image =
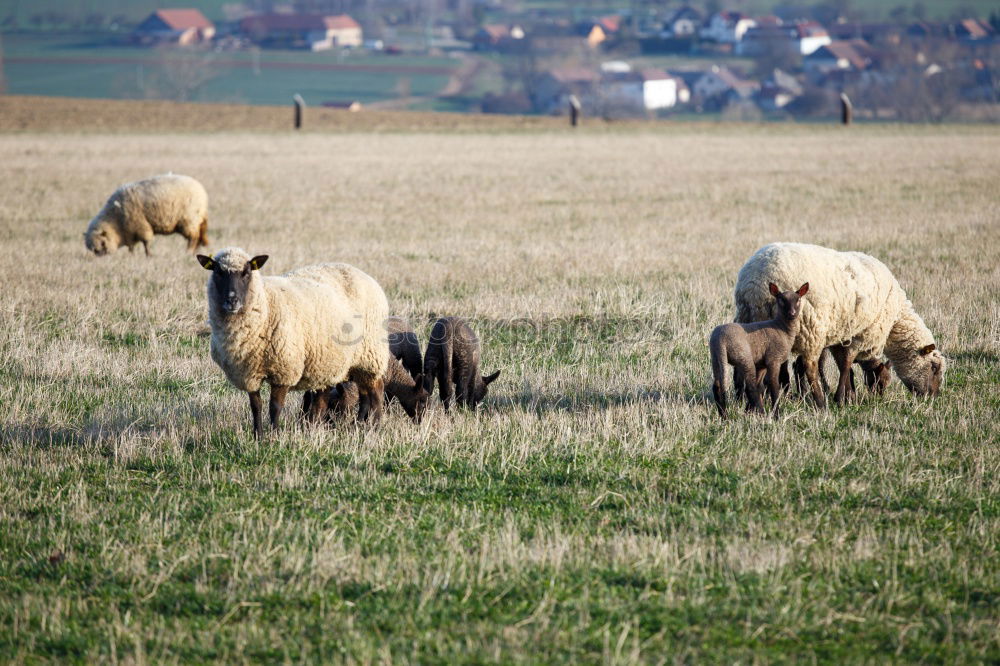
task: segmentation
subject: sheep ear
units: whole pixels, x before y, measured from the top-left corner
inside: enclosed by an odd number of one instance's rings
[[[499,370],[488,376],[484,376],[483,379],[484,384],[488,385],[497,379],[501,372]]]
[[[261,269],[268,259],[268,255],[259,255],[252,258],[248,263],[252,270],[257,270]]]
[[[803,296],[808,292],[809,288],[809,282],[805,283],[797,290],[797,294],[801,297]]]
[[[920,349],[920,355],[926,355],[930,353],[936,349],[936,345],[932,343]]]
[[[777,296],[781,293],[780,292],[779,288],[772,282],[773,283],[769,283],[769,290],[772,296]]]
[[[212,270],[214,267],[214,263],[211,257],[204,255],[197,255],[197,259],[202,267],[208,270]]]

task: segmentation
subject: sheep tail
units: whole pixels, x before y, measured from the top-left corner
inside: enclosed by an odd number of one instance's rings
[[[209,241],[207,234],[208,225],[207,216],[202,220],[199,229],[198,245],[204,247],[208,247]]]

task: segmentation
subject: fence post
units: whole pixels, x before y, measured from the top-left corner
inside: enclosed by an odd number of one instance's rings
[[[303,112],[305,105],[304,99],[298,94],[293,95],[294,109],[294,125],[295,129],[300,129],[302,124],[303,116]]]
[[[853,106],[848,96],[844,92],[840,93],[841,109],[841,121],[844,126],[848,126],[852,123],[853,117]]]
[[[574,95],[570,95],[568,99],[570,121],[572,128],[577,126],[581,108],[581,104],[578,98]]]

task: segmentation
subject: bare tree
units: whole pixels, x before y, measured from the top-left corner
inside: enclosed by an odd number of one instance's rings
[[[177,101],[189,101],[212,79],[218,75],[213,67],[214,54],[208,49],[196,50],[186,49],[182,51],[173,48],[165,47],[159,50],[156,66],[150,76],[144,76],[138,83],[141,97],[160,99],[167,99]]]

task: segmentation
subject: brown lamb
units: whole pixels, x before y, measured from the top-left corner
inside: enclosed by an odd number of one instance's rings
[[[748,409],[752,409],[761,413],[765,412],[761,392],[761,379],[766,378],[775,416],[778,410],[780,368],[785,364],[801,324],[799,317],[801,307],[800,300],[808,291],[809,286],[806,282],[796,291],[781,292],[774,283],[769,283],[770,292],[777,302],[777,313],[774,319],[760,322],[723,324],[715,328],[710,337],[710,346],[713,374],[713,393],[720,416],[726,419],[726,365],[733,365],[737,377],[742,376],[744,380],[744,389],[749,399]]]
[[[479,340],[465,319],[457,317],[445,317],[437,320],[433,326],[423,363],[423,383],[428,394],[432,393],[435,380],[439,383],[439,396],[447,412],[456,394],[458,406],[474,408],[485,398],[489,384],[496,380],[501,371],[485,376],[481,375],[479,370],[481,353]]]
[[[384,379],[386,399],[393,398],[398,400],[406,413],[416,423],[421,423],[429,395],[424,388],[420,375],[415,378],[410,375],[399,360],[394,357],[389,359],[389,365]],[[340,383],[327,391],[325,397],[327,401],[329,413],[336,418],[350,418],[352,414],[356,414],[361,401],[357,384],[349,381]],[[310,396],[304,399],[304,409],[308,408],[306,401],[314,400],[317,396]]]

